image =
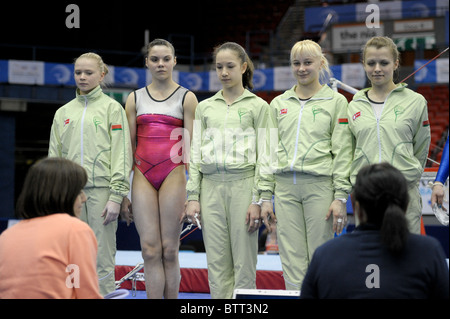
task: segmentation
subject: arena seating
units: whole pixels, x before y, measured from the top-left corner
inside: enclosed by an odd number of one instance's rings
[[[435,161],[440,162],[443,147],[445,143],[448,132],[449,122],[449,90],[448,85],[424,85],[417,87],[416,91],[424,96],[428,102],[428,109],[431,131],[431,141],[429,157]],[[438,167],[437,163],[432,162],[427,166]]]

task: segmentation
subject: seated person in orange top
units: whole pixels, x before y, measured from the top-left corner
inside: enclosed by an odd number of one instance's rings
[[[102,298],[99,289],[96,268],[97,242],[94,234],[89,226],[78,218],[86,198],[83,189],[87,181],[87,176],[85,170],[74,162],[61,158],[47,158],[38,162],[31,167],[25,180],[23,188],[18,200],[16,211],[17,216],[23,219],[15,225],[4,231],[0,236],[0,299],[18,298],[23,299],[51,299]]]

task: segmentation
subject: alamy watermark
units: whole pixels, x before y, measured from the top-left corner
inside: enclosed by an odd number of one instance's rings
[[[65,23],[66,27],[70,29],[75,28],[80,28],[80,10],[78,5],[76,4],[69,4],[68,6],[67,4],[65,11],[66,13],[70,13],[66,18]]]
[[[273,169],[277,166],[278,132],[277,128],[256,128],[251,127],[244,129],[239,127],[222,129],[216,128],[207,128],[202,130],[200,120],[194,120],[192,146],[190,135],[188,130],[184,128],[177,128],[171,131],[170,140],[177,141],[172,147],[170,151],[170,156],[173,163],[180,163],[180,162],[197,164],[201,163],[206,164],[240,164],[244,163],[261,164],[262,173],[269,174],[273,173]]]
[[[378,265],[374,264],[368,264],[366,268],[365,273],[371,273],[367,276],[365,281],[366,287],[370,289],[375,288],[380,288],[380,270]]]
[[[74,264],[69,264],[66,268],[66,272],[70,273],[69,274],[66,278],[65,285],[66,283],[66,287],[70,289],[75,288],[80,288],[80,269],[78,265]]]
[[[367,4],[365,11],[366,13],[370,13],[366,18],[366,27],[370,29],[375,28],[380,28],[380,9],[378,5],[374,4],[369,4],[368,6]]]

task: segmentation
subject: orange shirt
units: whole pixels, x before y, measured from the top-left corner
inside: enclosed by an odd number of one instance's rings
[[[39,299],[43,298],[50,299],[102,298],[99,292],[98,279],[96,271],[97,242],[94,234],[90,227],[84,222],[67,214],[63,213],[23,220],[9,228],[0,235],[0,298]]]

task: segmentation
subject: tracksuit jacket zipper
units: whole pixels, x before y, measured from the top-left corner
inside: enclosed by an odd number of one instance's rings
[[[307,101],[305,101],[302,103],[299,98],[300,105],[301,103],[301,108],[299,113],[297,129],[295,147],[292,162],[291,161],[290,170],[293,171],[294,171],[294,177],[293,182],[295,186],[296,183],[296,171],[293,170],[294,165],[295,163],[298,150],[299,132],[300,132],[301,120],[304,107]]]
[[[307,100],[303,100],[303,101],[298,98],[296,99],[300,102],[301,108],[299,114],[297,128],[296,139],[294,152],[292,161],[290,166],[290,170],[294,172],[293,181],[294,186],[296,183],[296,171],[294,170],[294,166],[296,159],[298,151],[299,138],[301,123],[302,115],[305,105],[310,101],[316,100],[320,100],[329,99],[327,98],[311,98]]]
[[[373,111],[374,116],[376,120],[377,126],[377,137],[378,141],[379,159],[379,163],[383,162],[382,161],[382,147],[380,133],[380,121],[386,104],[387,100],[391,94],[391,93],[395,91],[395,89],[390,92],[389,93],[385,100],[381,109],[379,117],[377,115],[375,110],[372,106],[372,105],[369,100],[363,99],[357,99],[363,101],[369,104]]]
[[[223,165],[222,176],[222,180],[225,181],[225,173],[226,167],[224,155],[225,155],[225,141],[222,141],[222,155]],[[227,110],[224,122],[224,138],[225,136],[227,121],[231,104],[229,106],[227,103]]]
[[[84,137],[83,139],[84,131],[84,120],[88,104],[88,100],[86,96],[84,96],[85,104],[82,116],[81,123],[81,131],[80,148],[81,146],[80,158],[81,166],[83,166],[84,160]]]

